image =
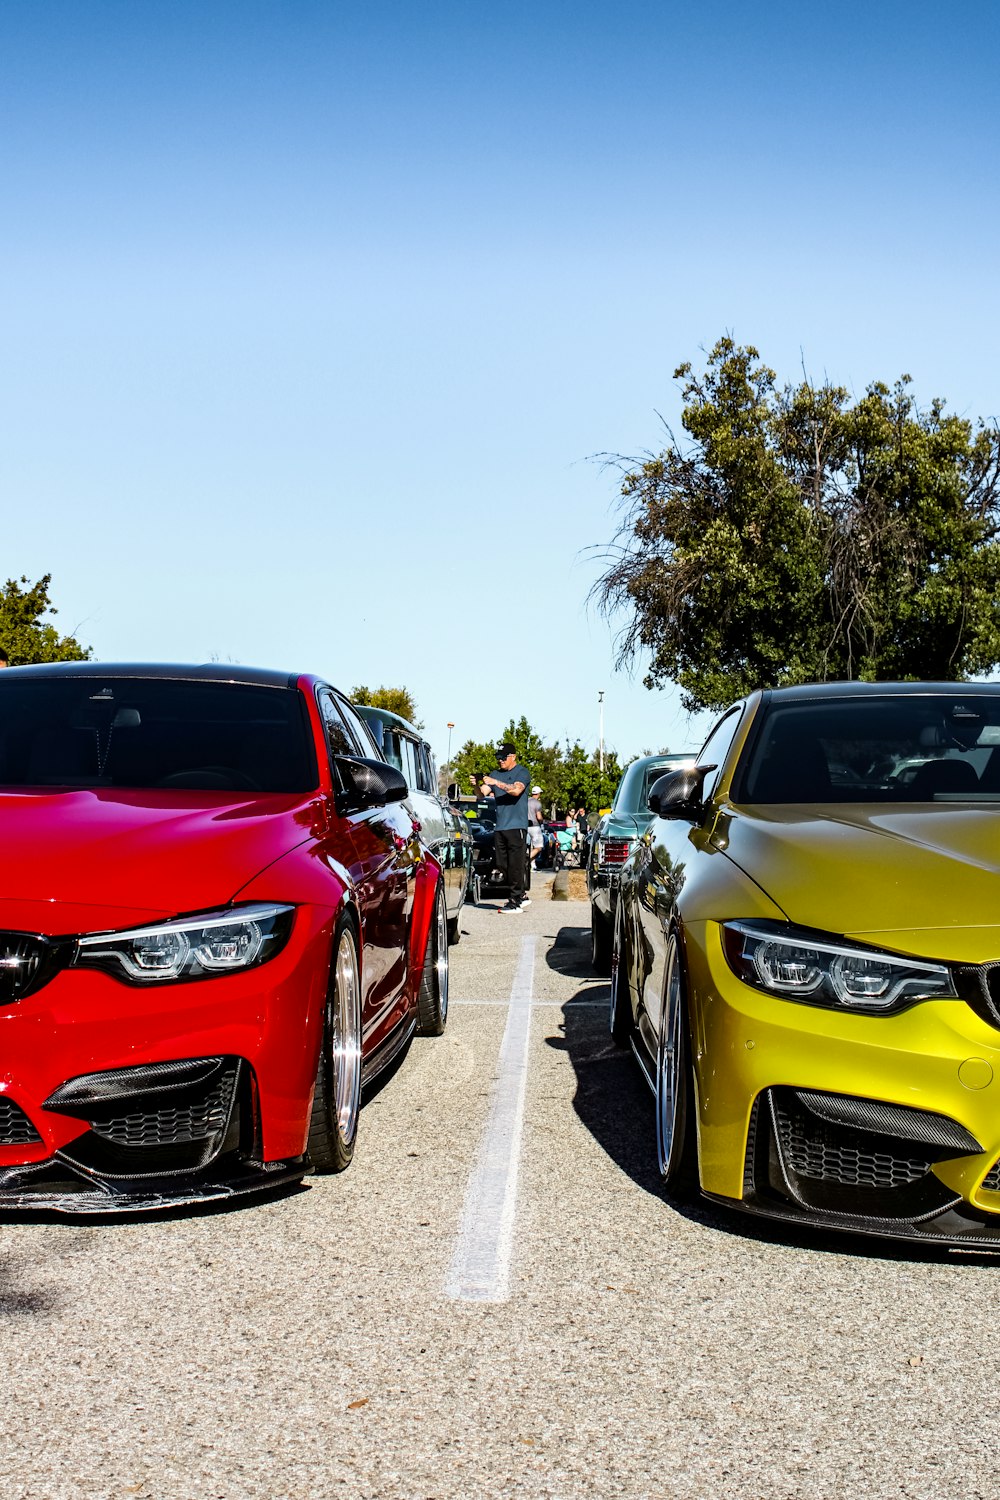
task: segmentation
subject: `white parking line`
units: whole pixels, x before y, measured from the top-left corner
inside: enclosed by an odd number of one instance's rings
[[[508,1016],[501,1046],[491,1106],[467,1189],[459,1232],[445,1286],[445,1295],[457,1300],[500,1302],[508,1298],[528,1059],[528,1046],[532,1005],[535,938],[524,935],[509,1001]]]

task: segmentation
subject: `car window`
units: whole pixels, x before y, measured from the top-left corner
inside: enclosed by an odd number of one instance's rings
[[[411,790],[419,788],[417,765],[417,747],[414,741],[404,734],[401,738],[401,745],[403,756],[403,773],[406,779],[408,786]]]
[[[919,693],[774,703],[770,706],[734,795],[741,801],[761,803],[842,802],[920,802],[952,804],[965,801],[1000,801],[1000,692]]]
[[[637,788],[640,794],[636,800],[636,811],[648,812],[648,800],[653,784],[663,776],[679,768],[670,763],[647,767],[641,777],[637,779]]]
[[[418,784],[421,790],[432,794],[437,792],[436,775],[432,757],[426,744],[422,742],[416,747]]]
[[[335,695],[337,704],[344,720],[350,730],[362,756],[366,758],[381,759],[382,757],[375,739],[368,724],[354,709],[350,703],[338,695]]]
[[[302,696],[295,688],[164,678],[80,676],[15,680],[12,673],[0,685],[0,784],[7,786],[104,786],[288,792],[314,790],[318,777],[313,744]]]
[[[727,713],[712,731],[697,758],[696,766],[714,765],[717,770],[708,773],[704,780],[702,795],[706,801],[711,797],[721,775],[724,762],[735,737],[742,714],[742,704]]]
[[[396,730],[386,727],[383,734],[383,754],[388,762],[405,775],[401,737]]]
[[[329,751],[334,755],[356,755],[360,753],[347,726],[341,706],[329,690],[323,689],[319,695],[319,704],[324,723]]]

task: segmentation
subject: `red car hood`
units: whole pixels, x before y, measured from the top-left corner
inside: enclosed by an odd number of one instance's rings
[[[116,927],[224,905],[259,871],[309,837],[317,818],[316,796],[274,794],[236,797],[232,793],[96,789],[68,791],[0,793],[0,927],[54,934]]]

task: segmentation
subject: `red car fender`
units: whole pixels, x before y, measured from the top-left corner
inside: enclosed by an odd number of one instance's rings
[[[234,901],[242,903],[254,900],[290,901],[296,904],[309,904],[330,908],[335,922],[346,911],[352,916],[359,950],[359,961],[363,962],[363,938],[361,921],[350,873],[344,865],[327,854],[322,860],[315,859],[315,850],[310,850],[305,857],[295,851],[263,870],[237,892]]]
[[[415,1001],[419,988],[433,915],[435,896],[442,877],[442,867],[431,853],[424,851],[416,873],[412,921],[410,930],[409,981],[411,998]]]

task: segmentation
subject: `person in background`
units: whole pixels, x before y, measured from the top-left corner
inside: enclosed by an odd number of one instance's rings
[[[517,913],[530,903],[525,894],[525,872],[528,823],[528,771],[518,763],[515,745],[505,741],[497,749],[497,774],[484,776],[480,788],[481,795],[495,800],[496,824],[494,839],[495,863],[510,891],[508,902],[497,910],[505,914]]]
[[[4,648],[0,647],[0,668],[7,668],[9,665],[9,657],[7,652]]]
[[[577,847],[581,866],[586,863],[590,836],[588,817],[584,806],[577,809],[576,819],[578,835]]]
[[[531,867],[537,870],[544,848],[543,816],[540,798],[541,788],[536,785],[531,788],[531,793],[528,800],[528,838]]]

